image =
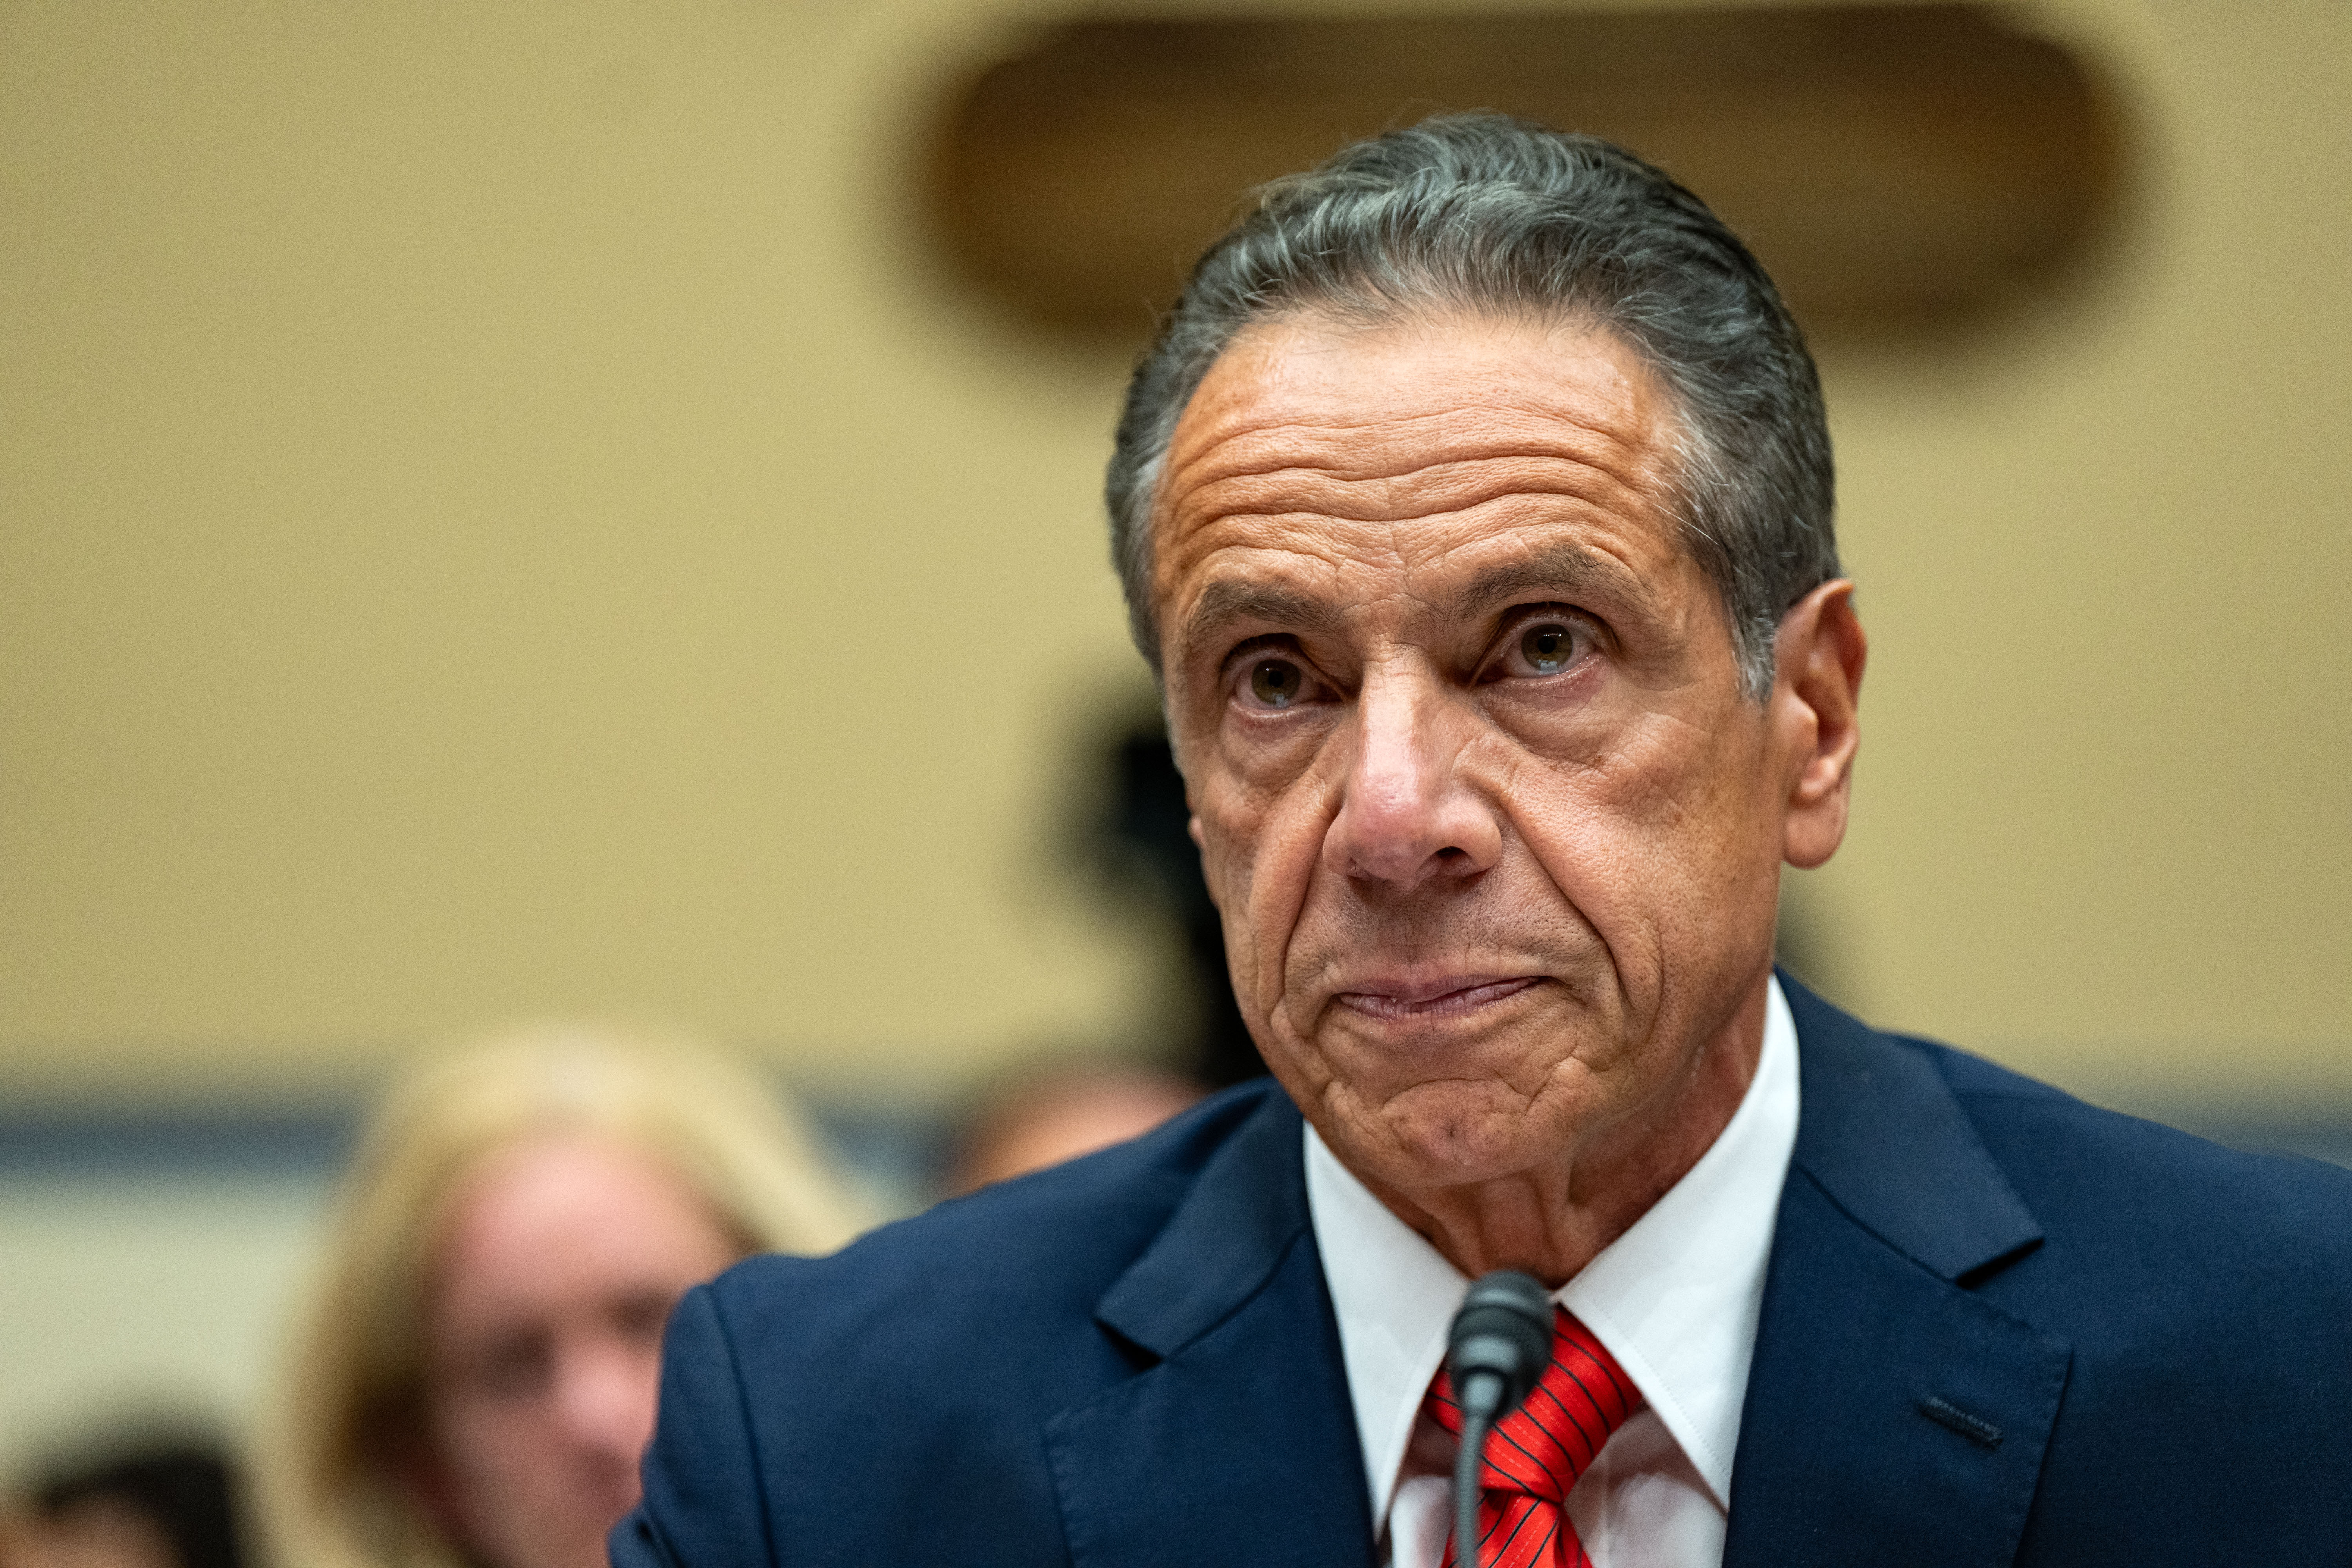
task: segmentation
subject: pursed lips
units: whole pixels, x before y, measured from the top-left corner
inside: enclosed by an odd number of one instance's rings
[[[1512,997],[1541,983],[1542,975],[1434,975],[1427,978],[1375,977],[1334,994],[1334,1000],[1354,1011],[1380,1021],[1421,1022],[1465,1016]]]

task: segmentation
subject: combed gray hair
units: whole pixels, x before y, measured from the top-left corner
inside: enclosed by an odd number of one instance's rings
[[[1157,674],[1162,665],[1152,592],[1151,513],[1163,461],[1182,412],[1213,363],[1247,326],[1286,314],[1320,310],[1370,321],[1446,311],[1583,318],[1624,338],[1656,369],[1676,401],[1677,514],[1687,547],[1722,595],[1748,698],[1760,702],[1773,688],[1777,626],[1788,608],[1837,572],[1832,454],[1816,370],[1796,322],[1754,256],[1698,198],[1657,169],[1612,143],[1489,113],[1439,117],[1349,146],[1314,170],[1265,186],[1254,211],[1208,249],[1131,380],[1106,483],[1113,551],[1136,643]]]

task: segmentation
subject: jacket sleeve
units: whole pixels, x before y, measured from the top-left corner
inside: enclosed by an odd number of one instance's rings
[[[776,1561],[770,1534],[761,1474],[733,1345],[712,1290],[705,1285],[683,1297],[667,1329],[656,1429],[642,1464],[643,1497],[639,1506],[613,1531],[608,1541],[612,1568],[773,1568]]]

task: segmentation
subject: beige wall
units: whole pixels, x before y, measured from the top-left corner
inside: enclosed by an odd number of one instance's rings
[[[2352,9],[2326,4],[2076,6],[2054,19],[2107,62],[2137,127],[2137,186],[2107,256],[2082,284],[2000,333],[1916,363],[1837,358],[1825,367],[1843,465],[1844,531],[1875,643],[1856,831],[1820,891],[1852,959],[1851,997],[1879,1018],[1945,1033],[2084,1090],[2158,1106],[2201,1094],[2352,1101],[2352,650],[2344,607],[2352,568],[2352,168],[2340,151],[2352,143]]]
[[[1146,1037],[1156,980],[1137,932],[1105,918],[1053,857],[1076,801],[1069,768],[1103,707],[1139,689],[1101,557],[1093,493],[1121,369],[1116,356],[1028,342],[931,271],[911,237],[913,152],[938,88],[1006,24],[982,7],[891,0],[518,0],[379,5],[0,0],[0,1093],[205,1086],[294,1092],[355,1080],[404,1042],[488,1016],[553,1006],[664,1014],[756,1044],[830,1088],[886,1094],[1040,1042]],[[2153,1105],[2213,1091],[2352,1103],[2352,10],[2321,1],[2069,0],[2032,13],[2105,65],[2135,126],[2133,184],[2107,250],[2069,287],[1963,342],[1824,353],[1845,478],[1844,536],[1875,640],[1858,819],[1846,853],[1797,892],[1830,942],[1832,987],[1879,1020],[1943,1033],[2089,1091]]]

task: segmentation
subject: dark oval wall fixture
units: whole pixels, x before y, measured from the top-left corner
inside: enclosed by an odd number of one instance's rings
[[[943,116],[933,153],[930,216],[942,248],[962,275],[1028,319],[1074,331],[1141,338],[1249,186],[1314,163],[1347,140],[1449,109],[1491,108],[1618,140],[1678,175],[1747,237],[1812,331],[1837,331],[1910,328],[1969,316],[2060,267],[2090,236],[2116,179],[2114,121],[2088,69],[2063,47],[2006,27],[1997,13],[1975,6],[1885,5],[1828,8],[1285,20],[1081,20],[1045,32],[968,79]]]

